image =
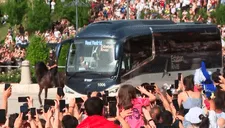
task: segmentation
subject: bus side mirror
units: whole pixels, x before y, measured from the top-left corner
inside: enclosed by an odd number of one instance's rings
[[[55,54],[56,60],[58,60],[58,58],[59,58],[62,45],[63,44],[59,44],[54,48],[56,49]]]
[[[121,55],[121,48],[119,44],[116,44],[115,47],[114,55],[115,53],[114,57],[115,55],[115,60],[119,60],[119,58]]]

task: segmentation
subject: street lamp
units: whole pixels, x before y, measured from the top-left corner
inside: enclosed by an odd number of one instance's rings
[[[73,1],[65,5],[66,6],[75,6],[76,12],[76,32],[78,29],[78,17],[79,19],[78,12],[78,6],[81,7],[89,7],[89,5],[88,4],[81,1],[75,0],[73,0]]]
[[[78,4],[78,0],[76,0],[76,31],[78,31],[78,6],[77,8]]]
[[[128,21],[130,19],[129,15],[131,15],[129,13],[130,1],[131,0],[127,0],[127,19]]]

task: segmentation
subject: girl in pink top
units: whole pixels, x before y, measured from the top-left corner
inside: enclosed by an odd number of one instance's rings
[[[132,109],[132,115],[125,118],[125,119],[130,126],[130,128],[141,128],[139,127],[144,126],[144,122],[142,112],[142,107],[150,105],[150,100],[147,98],[141,98],[136,97],[136,88],[131,85],[124,85],[120,87],[118,94],[118,106],[121,112],[123,108],[124,109],[126,110],[128,109]],[[141,91],[143,88],[139,90]]]

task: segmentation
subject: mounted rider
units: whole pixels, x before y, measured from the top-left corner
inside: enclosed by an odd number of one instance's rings
[[[49,71],[51,72],[51,76],[54,82],[56,79],[56,78],[58,71],[57,60],[56,62],[55,56],[53,50],[50,50],[49,55],[49,59],[46,66],[47,66]]]

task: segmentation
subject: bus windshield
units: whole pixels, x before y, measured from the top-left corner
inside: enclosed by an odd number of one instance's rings
[[[116,43],[115,40],[111,39],[79,39],[74,41],[75,42],[71,44],[67,62],[67,72],[72,72],[76,73],[87,72],[106,74],[111,74],[115,73],[117,65],[117,61],[114,56],[115,56],[114,52],[115,52],[114,48]]]

